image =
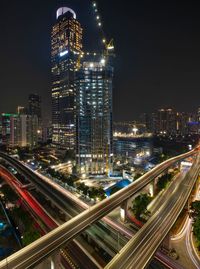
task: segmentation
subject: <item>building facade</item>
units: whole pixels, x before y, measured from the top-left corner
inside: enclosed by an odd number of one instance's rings
[[[81,174],[108,174],[112,169],[112,157],[113,153],[112,138],[112,95],[113,69],[110,64],[103,61],[97,62],[84,62],[81,68],[77,74],[76,86],[77,90],[76,101],[77,110],[76,123],[76,150],[77,166]]]
[[[2,135],[2,144],[6,146],[11,148],[18,147],[28,147],[32,148],[37,146],[38,142],[38,117],[36,116],[27,115],[23,114],[5,114],[5,113],[1,115]]]
[[[75,100],[75,74],[80,55],[82,51],[82,28],[79,22],[77,21],[75,12],[71,9],[66,7],[61,7],[57,12],[56,22],[52,29],[51,40],[51,45],[52,81],[52,128],[53,126],[52,137],[53,143],[66,149],[75,149],[75,133],[76,135],[75,118],[76,107]]]

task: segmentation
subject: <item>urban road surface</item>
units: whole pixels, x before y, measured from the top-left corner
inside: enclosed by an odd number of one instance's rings
[[[7,259],[0,262],[0,268],[8,269],[6,268],[18,269],[27,268],[34,265],[43,259],[47,257],[56,250],[60,248],[70,240],[83,231],[90,225],[102,218],[109,213],[114,209],[120,205],[130,197],[139,191],[151,182],[152,180],[169,167],[175,163],[192,155],[196,153],[196,149],[192,151],[170,159],[157,166],[139,179],[134,182],[127,187],[121,190],[109,198],[104,200],[96,205],[91,207],[71,220],[57,228],[28,246],[7,258]],[[11,158],[4,154],[5,153],[0,153],[1,157],[10,161],[11,163]]]
[[[30,209],[33,214],[33,215],[42,220],[42,221],[45,225],[46,226],[41,228],[47,232],[48,232],[58,227],[59,225],[47,212],[33,196],[26,189],[19,180],[8,171],[4,167],[0,166],[0,174],[6,181],[18,194],[23,200],[28,208]],[[68,248],[73,250],[73,255],[74,257],[76,252],[80,255],[76,255],[77,263],[80,262],[81,266],[81,268],[88,268],[87,266],[94,269],[102,268],[94,259],[85,249],[83,251],[83,247],[75,240],[76,241],[70,241],[69,245],[68,243]],[[65,250],[64,248],[61,252],[62,258],[61,256],[62,265],[65,264],[65,268],[71,268],[70,263],[73,265],[73,258],[67,257],[67,260],[65,257],[64,252],[65,254]]]
[[[132,231],[120,223],[112,220],[108,217],[104,217],[102,221],[90,227],[86,232],[95,242],[113,258],[118,252],[130,239],[134,234]],[[43,193],[44,191],[46,197],[51,200],[55,204],[59,204],[59,208],[67,215],[71,218],[72,217],[77,215],[88,207],[88,205],[84,203],[74,195],[71,194],[71,193],[48,178],[45,177],[38,173],[38,181],[33,184],[37,187],[39,182],[46,182],[46,188],[41,189]],[[94,260],[90,253],[85,253],[85,249],[81,248],[77,241],[74,245],[72,240],[68,246],[68,252],[73,248],[73,252],[70,253],[71,261],[75,261],[75,265],[78,261],[78,263],[81,268],[88,268],[87,266],[93,261],[93,265],[89,267],[94,269],[98,264]],[[167,256],[159,251],[155,254],[156,259],[166,266],[167,268],[180,269],[184,269],[176,263],[173,259]],[[150,267],[151,269],[160,268],[160,267],[156,261],[152,261]],[[32,182],[31,177],[23,172],[23,175],[27,178]],[[49,189],[53,184],[54,190],[49,193]],[[58,193],[58,196],[54,197],[56,189]],[[60,200],[56,199],[59,195]],[[79,255],[75,255],[75,253],[79,253]],[[34,174],[32,170],[32,174]]]
[[[200,169],[200,153],[198,156],[190,171],[188,172],[182,180],[167,197],[166,201],[158,210],[140,230],[128,243],[115,257],[105,268],[108,269],[132,269],[130,268],[138,269],[142,269],[146,267],[156,251],[160,244],[164,239],[174,224],[184,207],[187,202],[192,190],[199,175]]]

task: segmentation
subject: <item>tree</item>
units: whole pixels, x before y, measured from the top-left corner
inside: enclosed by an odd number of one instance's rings
[[[146,194],[142,194],[138,196],[137,196],[133,202],[133,204],[132,208],[133,212],[137,219],[140,219],[142,214],[144,214],[148,212],[147,209],[147,207],[151,200],[150,196]]]
[[[200,216],[198,216],[195,220],[195,221],[193,225],[193,231],[196,238],[197,244],[198,249],[200,250]]]
[[[199,216],[200,218],[200,201],[196,201],[192,202],[192,203],[190,207],[190,213],[193,219],[196,220]]]
[[[23,242],[23,246],[26,246],[33,242],[39,238],[40,238],[40,234],[39,231],[35,230],[32,226],[30,230],[25,232],[23,235],[22,242]]]
[[[173,176],[172,174],[165,174],[159,178],[157,184],[158,190],[161,191],[161,190],[166,188],[168,184],[171,180]]]
[[[196,201],[192,202],[192,203],[190,207],[190,213],[194,221],[193,224],[193,232],[195,236],[198,248],[200,251],[200,201]]]

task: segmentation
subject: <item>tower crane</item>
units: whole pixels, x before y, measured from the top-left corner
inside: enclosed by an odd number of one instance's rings
[[[114,39],[108,40],[107,39],[103,29],[103,24],[101,20],[101,17],[98,10],[98,6],[96,1],[91,1],[92,3],[93,10],[95,17],[95,21],[96,19],[97,26],[101,33],[102,44],[103,46],[102,53],[96,52],[90,53],[92,52],[83,52],[79,53],[78,59],[77,62],[77,70],[79,70],[81,66],[82,57],[83,59],[84,57],[85,56],[90,55],[97,56],[101,56],[103,57],[102,61],[106,61],[108,60],[110,56],[114,56]]]
[[[94,12],[97,24],[97,26],[100,30],[101,31],[101,35],[103,47],[103,56],[106,58],[110,56],[113,56],[114,46],[114,41],[113,39],[109,40],[107,40],[105,33],[103,29],[103,24],[101,20],[101,17],[98,10],[98,6],[96,1],[92,1],[92,5]]]

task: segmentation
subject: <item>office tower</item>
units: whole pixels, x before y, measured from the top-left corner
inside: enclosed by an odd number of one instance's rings
[[[32,116],[36,116],[38,117],[38,121],[41,122],[41,118],[42,114],[41,111],[41,97],[37,94],[30,94],[28,98],[28,106],[29,104],[28,114]]]
[[[12,148],[15,147],[30,147],[32,148],[38,145],[38,117],[34,115],[33,116],[29,115],[21,114],[9,114],[3,113],[1,117],[2,133],[2,144]]]
[[[77,107],[76,126],[76,134],[77,138],[76,143],[76,150],[77,164],[80,174],[108,174],[112,168],[112,91],[113,69],[109,63],[102,60],[98,62],[84,62],[77,75],[76,86],[77,90],[76,103]]]
[[[38,144],[38,140],[42,139],[40,137],[41,134],[40,131],[40,127],[39,125],[40,123],[37,116],[35,115],[25,115],[26,117],[26,146],[28,146],[32,148],[37,146]]]
[[[159,109],[157,113],[157,123],[156,125],[157,133],[170,134],[176,133],[176,114],[173,109],[169,108],[167,109]]]
[[[156,129],[155,127],[156,121],[156,117],[155,113],[144,113],[140,115],[140,123],[144,124],[146,128],[146,132],[155,133]]]
[[[82,29],[80,23],[77,21],[75,12],[71,9],[66,7],[62,7],[57,10],[56,22],[52,29],[51,40],[51,44],[52,48],[51,51],[52,73],[52,115],[53,137],[52,136],[53,143],[66,149],[75,149],[75,113],[76,109],[75,100],[75,71],[79,61],[82,50]]]
[[[200,124],[200,108],[199,106],[197,113],[197,120]]]
[[[41,101],[41,96],[37,95],[39,94],[33,94],[33,93],[29,95],[28,100],[28,104],[29,108],[28,109],[28,113],[31,117],[30,118],[32,122],[33,120],[33,126],[34,124],[35,126],[34,121],[36,121],[36,116],[37,118],[37,137],[41,142],[42,138],[42,118]],[[32,140],[34,141],[30,141],[30,144],[32,145],[36,144],[34,142],[35,139]],[[29,118],[26,119],[29,120]],[[31,135],[30,137],[32,137]]]
[[[20,139],[19,126],[19,118],[18,114],[13,114],[3,113],[1,116],[2,134],[2,144],[10,147],[14,147],[18,146],[18,143]]]

